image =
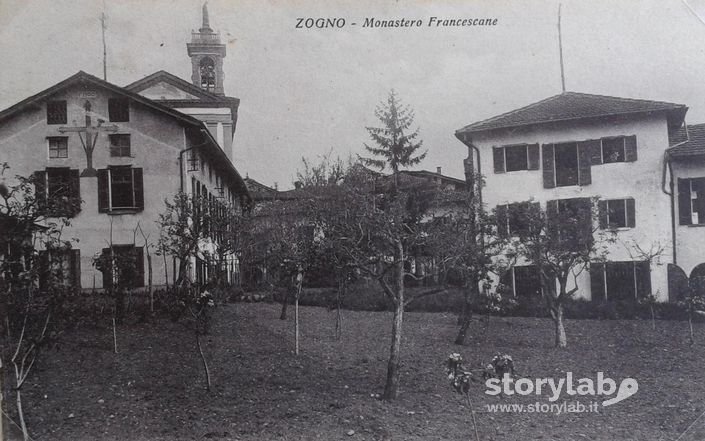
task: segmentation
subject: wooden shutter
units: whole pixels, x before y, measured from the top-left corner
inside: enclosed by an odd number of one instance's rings
[[[555,188],[555,184],[554,155],[554,144],[543,144],[542,147],[542,155],[543,177],[543,184],[544,188]]]
[[[504,272],[500,278],[499,283],[504,285],[508,288],[508,292],[515,293],[514,288],[515,290],[514,283],[514,278],[513,276],[514,268],[511,268]]]
[[[637,159],[637,146],[636,137],[637,136],[634,135],[625,137],[625,162],[635,162]]]
[[[590,140],[584,141],[585,147],[589,152],[590,156],[590,161],[591,165],[598,165],[602,164],[602,155],[601,140],[597,139],[598,140]]]
[[[672,302],[682,301],[689,292],[688,277],[683,270],[677,265],[669,263],[667,266],[668,288],[669,301]]]
[[[599,301],[606,300],[605,283],[605,279],[604,264],[602,263],[591,262],[590,265],[591,301]]]
[[[39,274],[39,287],[42,292],[49,288],[48,284],[50,272],[50,260],[49,251],[45,250],[41,250],[38,252]]]
[[[135,260],[134,262],[136,271],[135,274],[134,287],[145,287],[144,280],[145,276],[144,265],[144,254],[143,247],[135,247],[134,250],[135,256]]]
[[[505,153],[503,147],[493,147],[493,151],[494,173],[505,173]]]
[[[558,206],[558,200],[549,200],[546,204],[546,213],[547,233],[552,236],[557,235],[559,232],[558,230],[560,222],[558,220],[558,213],[559,215]]]
[[[108,169],[98,169],[97,172],[98,203],[98,211],[102,213],[104,212],[108,212],[110,208],[109,203],[109,180]]]
[[[578,154],[578,185],[582,186],[591,184],[591,153],[589,144],[583,142],[579,142],[577,146]]]
[[[599,200],[598,203],[599,228],[604,229],[608,229],[608,202],[605,200]]]
[[[499,237],[505,237],[509,234],[507,226],[508,218],[508,205],[498,205],[496,208],[497,233]]]
[[[35,189],[35,196],[39,209],[45,209],[47,205],[46,184],[46,171],[37,171],[33,173],[33,177]]]
[[[540,170],[540,155],[539,144],[531,144],[527,146],[528,152],[528,170]]]
[[[80,198],[80,175],[78,169],[71,169],[69,172],[69,196],[72,198]]]
[[[637,298],[643,298],[651,294],[651,282],[650,265],[649,261],[641,261],[639,262],[634,262],[634,267],[636,283],[636,294]]]
[[[678,178],[678,194],[679,216],[679,225],[692,225],[691,208],[691,204],[690,179],[684,179]]]
[[[102,285],[104,289],[108,289],[112,287],[113,282],[112,273],[112,259],[110,259],[110,248],[103,248],[101,258],[101,267],[97,268],[102,272]],[[98,170],[99,173],[102,170]]]
[[[81,287],[81,269],[80,254],[80,250],[76,249],[71,249],[71,268],[72,272],[71,277],[71,284],[73,288],[80,289]]]
[[[705,178],[697,178],[695,179],[691,179],[691,190],[696,192],[696,198],[694,201],[694,209],[698,214],[698,224],[705,224]]]
[[[626,210],[626,226],[631,228],[635,228],[635,200],[632,198],[628,198],[625,200]]]
[[[144,210],[144,199],[143,176],[143,168],[133,168],[133,186],[135,207],[140,211]]]

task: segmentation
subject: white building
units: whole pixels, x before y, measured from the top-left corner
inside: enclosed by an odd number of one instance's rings
[[[705,223],[705,126],[686,127],[684,120],[688,107],[680,104],[566,92],[519,109],[466,126],[456,132],[456,137],[468,147],[467,171],[483,175],[487,183],[481,191],[486,208],[519,212],[518,202],[533,200],[545,208],[550,204],[564,205],[586,203],[598,198],[599,218],[593,220],[595,227],[616,230],[616,242],[609,244],[607,263],[594,265],[578,277],[579,296],[588,299],[632,299],[652,292],[662,300],[676,299],[677,264],[688,274],[705,259],[705,229],[695,228]],[[536,268],[520,264],[503,277],[519,296],[540,290]],[[663,252],[649,264],[639,250],[646,251],[663,248]],[[508,229],[510,233],[516,217],[509,216]]]

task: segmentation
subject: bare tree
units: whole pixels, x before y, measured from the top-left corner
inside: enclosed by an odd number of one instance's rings
[[[607,245],[615,241],[613,232],[598,229],[593,221],[596,216],[595,209],[595,201],[589,198],[580,198],[554,201],[549,201],[545,211],[537,204],[530,203],[526,204],[522,214],[523,228],[516,231],[517,237],[508,247],[508,252],[516,254],[537,267],[540,274],[543,295],[555,325],[555,345],[562,348],[568,346],[564,323],[564,303],[579,290],[578,278],[580,274],[588,268],[591,262],[604,260],[608,252]],[[569,289],[570,280],[573,284]]]

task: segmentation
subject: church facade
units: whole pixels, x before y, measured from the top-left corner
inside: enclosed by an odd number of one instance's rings
[[[222,60],[226,48],[208,25],[207,11],[204,6],[204,24],[187,48],[193,64],[194,75],[190,83],[162,70],[125,87],[117,86],[84,72],[80,72],[0,112],[0,154],[10,167],[3,178],[11,185],[12,176],[36,176],[36,196],[45,202],[71,197],[81,201],[63,232],[63,240],[74,239],[72,251],[62,257],[67,279],[76,287],[101,289],[113,281],[95,267],[95,260],[112,244],[114,252],[134,254],[139,271],[133,286],[144,286],[148,263],[145,256],[151,251],[154,286],[174,281],[179,263],[171,257],[155,257],[159,233],[157,220],[166,207],[164,201],[181,192],[205,197],[215,205],[244,204],[249,198],[246,186],[232,161],[232,142],[239,99],[224,96]],[[192,277],[200,282],[207,279],[210,266],[204,256],[191,262]],[[234,258],[229,258],[227,272],[232,276],[237,270]]]

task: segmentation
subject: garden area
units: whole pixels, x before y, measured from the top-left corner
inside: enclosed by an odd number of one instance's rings
[[[279,320],[279,305],[266,303],[229,303],[214,309],[211,332],[202,339],[212,378],[212,391],[207,392],[192,330],[164,318],[142,323],[134,319],[117,329],[118,354],[114,353],[112,327],[95,325],[66,333],[50,357],[43,357],[24,387],[25,418],[35,440],[285,440],[334,439],[367,440],[474,440],[471,414],[464,399],[450,387],[443,364],[451,352],[460,352],[468,365],[486,364],[497,352],[512,355],[519,378],[563,378],[568,370],[578,377],[594,377],[599,370],[617,381],[630,376],[640,383],[637,394],[596,413],[551,414],[545,413],[487,412],[486,404],[547,402],[546,396],[499,397],[486,395],[484,382],[472,383],[470,392],[480,440],[705,440],[705,419],[700,419],[683,434],[705,409],[701,398],[705,395],[705,325],[694,323],[695,343],[690,345],[687,321],[657,321],[655,331],[648,320],[568,320],[565,328],[573,344],[564,349],[553,348],[550,318],[494,317],[489,325],[480,317],[472,318],[466,346],[453,345],[458,320],[455,314],[406,312],[400,388],[397,400],[389,402],[380,399],[388,356],[391,312],[343,311],[341,340],[335,338],[335,311],[319,307],[300,307],[300,355],[294,355],[294,322],[291,314],[287,320]],[[21,439],[21,431],[6,419],[11,440]]]

